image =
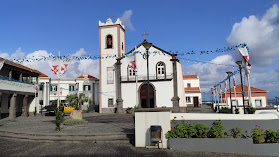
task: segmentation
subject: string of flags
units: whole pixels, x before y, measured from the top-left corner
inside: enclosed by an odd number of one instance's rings
[[[10,59],[5,61],[8,62],[10,61],[8,60],[19,63],[28,62],[34,62],[52,60],[60,58],[60,59],[65,60],[78,60],[76,61],[86,60],[107,59],[111,59],[121,57],[125,58],[128,56],[126,55],[135,54],[145,55],[147,53],[145,52],[135,51],[128,54],[122,54],[119,56],[115,54],[116,55],[111,55],[99,56],[95,55],[95,56],[90,55],[86,56],[73,56],[69,54],[70,55],[64,56],[56,56],[51,54],[47,56],[34,56],[23,58],[7,58]],[[200,55],[214,53],[218,53],[231,51],[241,47],[246,47],[246,48],[249,53],[249,47],[248,49],[247,44],[243,43],[245,44],[240,44],[230,47],[218,48],[215,50],[208,50],[196,51],[192,50],[185,52],[179,53],[181,52],[175,51],[170,51],[167,53],[172,54],[176,54],[179,56],[191,55],[198,54],[199,52]],[[150,55],[153,54],[153,56],[160,55],[166,55],[166,53],[162,51],[156,51],[150,52],[151,51],[148,52]]]
[[[219,85],[221,87],[223,85],[220,85],[224,83],[225,85],[226,90],[227,88],[227,80],[230,79],[228,78],[232,76],[233,78],[234,86],[236,86],[236,82],[235,77],[236,74],[240,73],[240,69],[237,70],[231,73],[231,75],[226,77],[225,79],[215,85],[216,88],[212,88],[212,92],[218,89],[217,88]],[[246,67],[242,67],[241,70],[242,70]]]

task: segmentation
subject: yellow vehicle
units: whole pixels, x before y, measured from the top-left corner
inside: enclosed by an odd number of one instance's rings
[[[64,113],[72,113],[70,112],[76,108],[70,106],[66,103],[62,103],[61,106],[63,106],[64,109],[63,110]]]

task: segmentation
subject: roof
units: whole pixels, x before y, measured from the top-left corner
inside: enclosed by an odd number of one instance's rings
[[[142,43],[141,43],[133,49],[131,50],[127,53],[126,54],[126,55],[131,53],[135,51],[135,49],[139,48],[141,46],[145,43],[150,43],[145,39],[144,39]],[[151,43],[149,44],[152,44],[152,48],[153,47],[167,54],[172,56],[173,54],[170,53],[156,46]]]
[[[0,57],[0,61],[4,61],[5,59],[5,64],[6,64],[20,68],[26,70],[40,74],[44,74],[43,73],[35,69],[32,69],[26,66],[24,66],[22,65],[11,61]]]
[[[44,74],[40,74],[42,75],[39,75],[39,77],[48,77],[48,76]]]
[[[267,90],[263,90],[258,88],[252,87],[251,88],[251,92],[269,92]],[[240,84],[236,86],[235,91],[238,93],[242,93],[242,89],[241,84]],[[244,89],[246,89],[243,91],[248,92],[248,86],[246,85],[244,85]],[[232,86],[231,91],[234,92],[234,87],[233,88]],[[228,93],[230,92],[230,89],[229,89],[225,92]]]
[[[93,76],[88,74],[88,78],[93,78],[97,79],[97,78]],[[84,78],[84,76],[82,75],[78,77],[76,78]]]
[[[191,92],[196,91],[200,91],[200,88],[198,87],[185,87],[184,90],[187,91],[193,91]]]
[[[183,75],[183,79],[187,79],[198,78],[198,75]]]

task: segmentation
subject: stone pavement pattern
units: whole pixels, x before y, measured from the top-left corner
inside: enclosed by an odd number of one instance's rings
[[[2,138],[0,138],[0,157],[25,156],[31,157],[36,156],[52,156],[56,157],[61,156],[77,156],[84,157],[88,156],[113,157],[149,157],[153,156],[160,157],[185,157],[183,156],[192,157],[205,157],[203,156],[216,157],[224,156],[229,157],[253,157],[250,155],[244,155],[221,153],[198,152],[180,151],[176,151],[165,149],[164,150],[158,149],[151,149],[149,150],[145,148],[135,148],[132,144],[110,143],[50,143],[31,141],[14,140]]]
[[[0,119],[0,131],[7,131],[19,133],[25,133],[48,134],[57,134],[55,135],[64,134],[83,134],[87,135],[94,134],[117,133],[134,133],[134,126],[133,119],[132,115],[128,114],[120,114],[122,115],[114,114],[109,114],[87,113],[83,113],[83,118],[88,121],[88,124],[83,125],[69,126],[64,126],[63,124],[61,130],[58,134],[55,130],[55,124],[54,122],[55,116],[42,116],[38,115],[37,117],[20,117],[13,119]],[[69,118],[69,116],[65,116],[65,120]]]

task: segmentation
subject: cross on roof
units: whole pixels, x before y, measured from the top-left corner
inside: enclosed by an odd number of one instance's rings
[[[141,35],[143,35],[145,40],[146,40],[146,35],[148,35],[150,34],[146,34],[146,31],[144,31],[144,34]]]

